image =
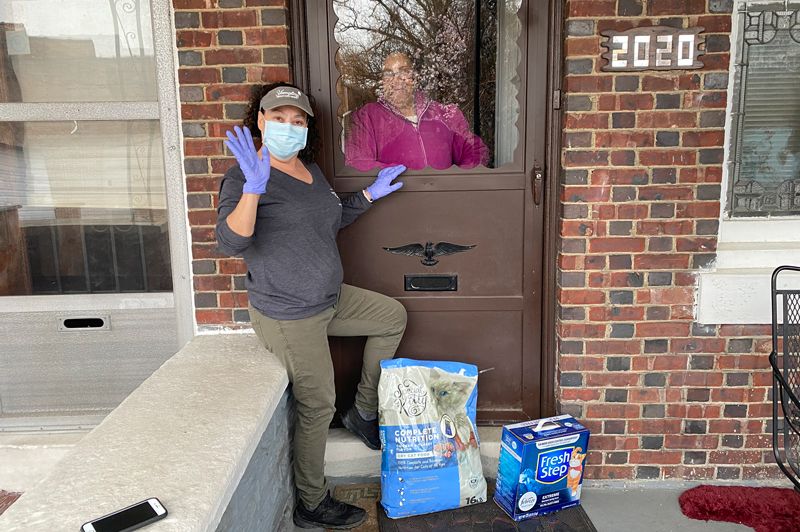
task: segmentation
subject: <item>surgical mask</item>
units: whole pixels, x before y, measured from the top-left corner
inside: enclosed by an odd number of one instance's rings
[[[265,143],[270,154],[281,160],[287,160],[293,157],[306,146],[308,128],[268,120],[265,124],[265,130],[264,134],[266,138]]]

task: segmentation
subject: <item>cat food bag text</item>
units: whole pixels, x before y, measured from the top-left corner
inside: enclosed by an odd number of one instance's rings
[[[510,517],[516,521],[574,506],[579,505],[585,459],[588,448],[589,430],[568,414],[509,425],[503,427],[496,487],[494,500]]]
[[[436,362],[405,359],[382,360],[379,387],[380,436],[382,441],[381,490],[381,502],[389,518],[398,518],[450,509],[486,501],[486,483],[482,471],[479,442],[475,421],[477,398],[477,366],[452,362]]]

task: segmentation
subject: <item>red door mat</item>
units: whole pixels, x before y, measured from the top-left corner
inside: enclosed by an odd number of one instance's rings
[[[0,515],[9,507],[22,495],[21,493],[9,492],[0,489]]]
[[[752,527],[758,532],[797,532],[800,528],[800,494],[792,489],[763,487],[719,486],[701,485],[686,491],[678,498],[682,512],[688,517],[699,520],[732,522]]]

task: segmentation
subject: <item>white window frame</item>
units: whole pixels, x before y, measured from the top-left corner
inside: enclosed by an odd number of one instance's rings
[[[66,296],[0,296],[0,315],[5,312],[46,312],[101,308],[155,308],[176,307],[179,345],[183,345],[196,333],[190,254],[190,242],[186,198],[177,75],[177,51],[174,44],[174,16],[170,0],[148,0],[150,4],[155,57],[158,101],[138,102],[0,103],[0,121],[16,121],[23,122],[71,120],[82,121],[159,120],[162,141],[171,264],[173,286],[172,293],[156,294],[78,294]]]
[[[800,265],[800,216],[752,218],[732,217],[728,214],[730,197],[729,190],[732,169],[731,150],[733,117],[732,113],[736,75],[734,66],[739,59],[744,14],[749,6],[760,4],[777,6],[776,0],[737,0],[734,5],[732,31],[730,38],[731,50],[725,130],[724,157],[721,188],[721,203],[716,261],[710,269],[698,273],[695,317],[698,322],[706,324],[771,324],[770,287],[771,272],[777,267],[784,264]],[[782,2],[786,6],[798,2]]]

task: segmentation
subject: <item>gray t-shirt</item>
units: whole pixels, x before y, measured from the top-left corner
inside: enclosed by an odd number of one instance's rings
[[[309,185],[272,167],[266,191],[260,196],[254,233],[251,237],[240,236],[231,230],[226,220],[240,200],[245,179],[239,165],[232,167],[223,177],[220,188],[216,233],[219,250],[229,256],[240,255],[244,258],[248,270],[245,282],[251,305],[265,315],[274,319],[299,319],[312,316],[330,307],[336,302],[343,277],[341,261],[336,242],[338,230],[348,225],[369,208],[370,204],[361,192],[347,195],[340,199],[333,190],[316,164],[307,164],[314,181]]]

